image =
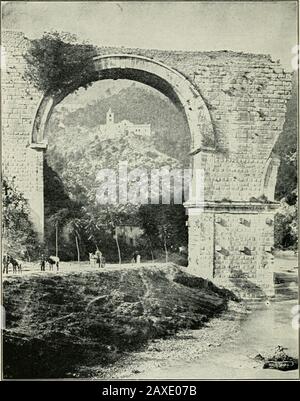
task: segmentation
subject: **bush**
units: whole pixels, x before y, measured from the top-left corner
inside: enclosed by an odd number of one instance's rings
[[[37,234],[34,229],[29,217],[29,210],[27,201],[22,194],[16,188],[13,179],[10,183],[8,179],[4,179],[2,187],[2,218],[3,240],[2,239],[3,254],[9,253],[8,254],[16,258],[21,258],[25,257],[30,258],[34,258],[37,256],[40,246]]]
[[[93,57],[96,53],[92,45],[76,43],[76,37],[68,33],[63,33],[53,32],[51,33],[45,33],[41,39],[36,39],[31,41],[31,45],[25,57],[27,65],[25,76],[37,89],[52,96],[57,96],[62,98],[68,94],[73,92],[81,87],[86,88],[99,78],[94,68]]]
[[[282,249],[297,249],[298,243],[298,209],[297,200],[295,203],[289,204],[286,199],[281,200],[281,205],[275,217],[275,225],[274,229],[275,233],[275,247]]]

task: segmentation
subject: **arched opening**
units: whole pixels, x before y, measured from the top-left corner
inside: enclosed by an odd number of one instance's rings
[[[123,80],[134,81],[152,88],[160,92],[170,100],[182,114],[185,118],[190,136],[190,150],[186,152],[192,155],[197,153],[206,146],[214,147],[214,135],[209,113],[203,100],[198,92],[188,80],[179,73],[153,60],[138,56],[126,55],[112,55],[110,56],[99,56],[94,59],[95,64],[95,68],[98,73],[98,81],[111,80]],[[67,95],[63,98],[44,96],[39,105],[33,127],[31,148],[40,148],[47,147],[47,131],[50,118],[55,107],[62,102]],[[190,166],[193,170],[192,158],[190,156]],[[74,230],[74,224],[73,225],[71,229]],[[44,174],[48,173],[45,169]]]
[[[93,57],[95,68],[98,73],[98,80],[109,79],[126,79],[136,81],[150,86],[158,90],[172,100],[178,107],[183,109],[188,123],[191,136],[191,154],[196,153],[203,147],[215,147],[215,141],[214,131],[209,112],[205,103],[197,90],[183,75],[159,62],[148,58],[134,55],[120,54],[115,55]],[[54,97],[45,95],[41,100],[37,110],[33,125],[31,141],[31,148],[39,147],[45,142],[47,126],[50,117],[54,107],[64,99],[60,97]]]
[[[280,158],[276,156],[272,153],[270,157],[267,161],[265,165],[262,182],[261,187],[261,191],[262,195],[266,197],[268,200],[273,202],[274,200],[276,181],[277,173],[280,163]]]
[[[183,168],[189,169],[190,132],[183,111],[178,109],[167,97],[149,86],[129,80],[101,80],[90,86],[66,97],[60,104],[56,106],[49,121],[47,132],[47,150],[45,154],[44,175],[45,237],[51,255],[55,253],[55,215],[59,216],[58,245],[60,259],[65,260],[77,260],[74,227],[68,223],[71,216],[84,217],[78,206],[83,206],[96,218],[101,212],[93,200],[97,172],[112,167],[112,174],[116,173],[117,183],[120,179],[118,172],[120,164],[126,162],[128,175],[136,168],[145,170],[149,178],[154,168],[160,171],[167,166],[170,170],[177,169],[182,173]],[[165,253],[162,240],[163,226],[169,231],[166,243],[169,260],[179,259],[182,264],[187,262],[186,254],[179,255],[178,248],[183,246],[187,250],[187,218],[183,204],[172,204],[173,193],[172,189],[170,203],[157,205],[150,202],[137,207],[128,207],[126,216],[121,215],[121,208],[110,208],[118,222],[117,231],[122,262],[129,262],[136,248],[141,252],[142,261],[156,260],[165,260]],[[100,249],[104,249],[107,262],[118,262],[117,249],[111,233],[94,230],[93,241],[83,228],[77,241],[81,260],[86,261],[90,252],[94,252],[97,245]],[[129,197],[132,186],[128,183]],[[152,227],[148,227],[150,215]]]

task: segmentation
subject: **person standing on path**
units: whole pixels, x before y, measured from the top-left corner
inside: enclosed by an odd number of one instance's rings
[[[102,254],[98,247],[97,248],[97,249],[95,253],[96,258],[99,268],[101,267],[102,263]]]
[[[41,258],[40,265],[41,271],[45,271],[45,267],[46,261],[44,256],[42,253]]]
[[[136,250],[133,254],[132,261],[132,263],[136,263],[137,261],[138,252]]]
[[[9,256],[8,255],[4,255],[3,258],[3,275],[4,273],[8,274],[9,258]]]

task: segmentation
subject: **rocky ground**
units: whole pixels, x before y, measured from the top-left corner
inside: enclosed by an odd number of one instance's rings
[[[123,355],[116,363],[103,366],[96,365],[92,367],[81,366],[73,375],[80,378],[82,372],[88,369],[90,377],[96,379],[130,379],[143,378],[147,372],[164,369],[170,366],[180,369],[183,364],[187,364],[194,363],[213,350],[221,347],[225,343],[234,342],[240,333],[240,324],[242,320],[246,319],[250,311],[243,303],[238,303],[229,301],[227,310],[220,315],[211,319],[198,330],[182,330],[167,338],[152,339],[140,350]]]
[[[95,366],[93,370],[94,378],[155,379],[161,378],[182,379],[218,379],[222,378],[233,379],[294,379],[299,377],[297,370],[285,371],[287,366],[268,366],[273,369],[265,369],[267,360],[273,361],[280,343],[293,362],[293,370],[297,365],[298,346],[297,331],[291,326],[291,309],[297,304],[298,290],[298,264],[297,255],[292,252],[277,252],[274,262],[276,298],[271,302],[267,300],[252,304],[229,302],[227,310],[217,317],[211,319],[199,330],[184,330],[169,338],[152,340],[142,350],[126,355],[115,364],[109,366],[105,369]]]
[[[153,347],[155,353],[159,354],[160,341],[184,330],[203,328],[197,350],[191,347],[190,358],[205,348],[216,346],[222,342],[222,338],[234,332],[236,314],[244,313],[232,293],[218,288],[205,280],[191,276],[173,264],[159,265],[104,271],[73,272],[68,274],[50,272],[42,275],[38,274],[10,277],[4,281],[4,304],[6,311],[6,329],[4,333],[4,374],[6,378],[93,377],[113,376],[113,370],[125,365],[129,353],[142,352],[147,344]],[[177,336],[179,342],[188,342],[191,334],[184,331]],[[207,326],[213,327],[214,336]],[[130,368],[134,372],[134,359]],[[178,352],[170,349],[166,353]]]

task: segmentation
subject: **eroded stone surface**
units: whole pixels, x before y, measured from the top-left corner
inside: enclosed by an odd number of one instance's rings
[[[268,56],[248,54],[226,51],[200,52],[148,50],[102,47],[98,51],[99,57],[95,59],[95,65],[103,79],[109,77],[112,70],[117,70],[118,77],[139,80],[155,87],[170,97],[179,99],[186,113],[192,139],[193,169],[204,169],[205,175],[204,192],[205,212],[196,218],[190,218],[189,263],[191,272],[219,280],[227,285],[234,281],[242,291],[248,294],[257,289],[256,294],[273,295],[272,261],[271,250],[273,243],[273,220],[274,208],[269,204],[264,204],[261,199],[273,202],[279,159],[272,154],[272,149],[282,129],[285,117],[286,105],[291,89],[291,76]],[[52,101],[41,103],[42,95],[31,85],[23,79],[25,64],[23,55],[30,43],[21,32],[4,31],[2,37],[5,61],[2,77],[2,101],[3,167],[4,175],[15,178],[16,185],[29,201],[32,218],[37,229],[42,235],[44,223],[43,188],[43,156],[45,149],[44,136],[48,118],[53,106]],[[196,206],[192,195],[188,206],[194,210]],[[39,132],[34,131],[40,126]]]

